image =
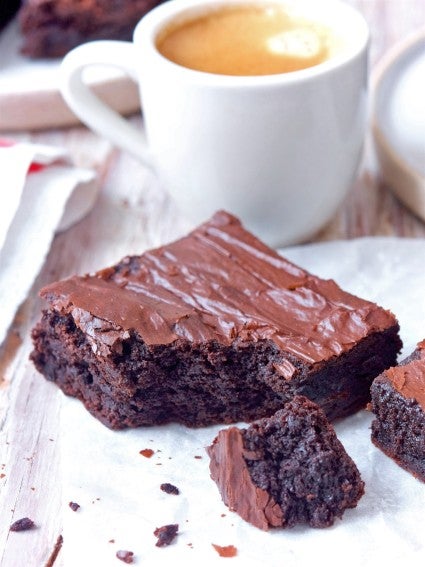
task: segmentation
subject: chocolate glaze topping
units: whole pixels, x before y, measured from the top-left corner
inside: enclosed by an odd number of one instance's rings
[[[270,527],[282,526],[284,522],[281,508],[266,491],[256,486],[252,481],[244,457],[253,459],[253,455],[244,450],[242,435],[239,429],[234,426],[226,430],[221,430],[211,446],[206,449],[210,458],[210,468],[211,478],[216,482],[224,502],[231,510],[236,512],[246,521],[261,529],[266,530]]]
[[[397,391],[406,398],[416,400],[421,407],[425,410],[425,340],[418,344],[412,356],[403,363],[398,366],[389,369],[384,373]]]
[[[169,344],[178,339],[199,343],[212,340],[227,344],[237,341],[270,339],[280,348],[310,363],[326,360],[349,349],[365,336],[396,324],[393,315],[374,304],[344,292],[331,280],[321,280],[284,259],[245,230],[236,218],[224,212],[219,212],[210,220],[182,239],[136,257],[127,257],[118,265],[87,276],[70,278],[45,287],[40,294],[57,310],[72,314],[76,324],[87,334],[95,352],[105,356],[112,349],[119,350],[122,341],[134,330],[149,345]],[[294,370],[289,362],[278,369],[285,378],[290,378]]]

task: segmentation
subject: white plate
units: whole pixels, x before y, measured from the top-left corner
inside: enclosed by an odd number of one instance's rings
[[[61,59],[30,59],[22,56],[19,50],[22,42],[16,19],[0,35],[0,130],[7,131],[37,129],[68,125],[78,123],[78,119],[68,108],[59,91],[59,70]],[[127,114],[137,111],[140,107],[137,87],[132,80],[114,68],[98,67],[87,73],[87,80],[99,96],[120,113]]]
[[[372,127],[378,160],[381,168],[384,181],[412,211],[425,220],[425,28],[406,40],[394,46],[377,67],[372,77],[373,91],[372,118]]]

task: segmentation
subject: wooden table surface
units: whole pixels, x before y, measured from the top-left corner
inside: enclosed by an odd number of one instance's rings
[[[136,253],[171,239],[182,233],[186,224],[150,173],[130,157],[113,149],[108,143],[79,126],[72,129],[14,134],[14,138],[32,140],[67,148],[78,165],[97,168],[102,189],[93,211],[74,227],[56,237],[45,265],[28,298],[18,313],[5,345],[0,350],[0,565],[4,567],[63,566],[62,541],[62,513],[59,441],[60,393],[56,387],[41,379],[27,360],[31,348],[29,330],[39,315],[41,307],[36,293],[43,284],[73,273],[82,273],[103,267],[129,253]],[[312,241],[321,241],[379,235],[424,238],[425,225],[401,205],[381,181],[374,160],[372,146],[368,140],[358,178],[336,216]],[[364,14],[370,25],[372,34],[371,53],[371,68],[398,41],[425,24],[425,0],[351,0]],[[34,530],[22,533],[8,532],[11,522],[25,516],[32,518],[38,527]],[[132,121],[139,123],[140,117],[132,117]]]

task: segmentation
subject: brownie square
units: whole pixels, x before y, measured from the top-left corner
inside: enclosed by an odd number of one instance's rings
[[[73,277],[47,286],[40,293],[50,306],[33,332],[34,350],[31,357],[38,370],[67,394],[79,398],[93,415],[112,428],[177,422],[192,426],[249,421],[270,415],[296,394],[302,394],[319,404],[331,419],[348,415],[365,406],[370,398],[370,385],[373,378],[394,363],[401,345],[398,323],[393,315],[375,304],[344,292],[332,280],[322,280],[284,259],[244,229],[237,218],[220,211],[211,219],[180,240],[137,256],[127,257],[116,265],[91,275]]]
[[[341,518],[346,509],[355,507],[364,492],[364,485],[357,468],[336,436],[334,429],[318,406],[303,396],[296,396],[271,417],[254,422],[246,429],[231,428],[221,431],[207,450],[210,457],[210,470],[212,479],[216,482],[225,504],[244,519],[259,528],[266,530],[270,527],[291,527],[297,524],[306,524],[318,528],[331,526],[337,518]]]
[[[371,387],[372,403],[372,410],[376,417],[372,424],[372,442],[398,464],[417,478],[425,482],[425,340],[418,344],[414,352],[397,366],[388,369],[375,379]]]
[[[19,13],[19,21],[23,39],[22,52],[29,57],[40,57],[49,58],[60,57],[76,46],[87,41],[106,39],[112,39],[131,40],[134,28],[143,15],[158,4],[161,0],[86,0],[82,1],[68,0],[23,0],[21,9]]]

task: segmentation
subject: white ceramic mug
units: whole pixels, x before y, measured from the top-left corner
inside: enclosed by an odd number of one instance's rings
[[[259,4],[261,0],[171,0],[150,11],[136,26],[133,42],[97,41],[80,46],[68,54],[62,63],[61,92],[71,108],[84,123],[154,169],[163,184],[187,217],[195,222],[202,222],[218,209],[225,209],[239,216],[248,227],[272,246],[294,243],[307,238],[324,225],[334,214],[352,183],[359,163],[366,124],[368,27],[363,17],[350,6],[336,0],[296,0],[298,10],[302,9],[308,19],[324,24],[344,39],[344,49],[328,60],[310,68],[283,74],[260,76],[231,76],[195,71],[171,62],[158,52],[155,43],[158,32],[176,18],[187,18],[230,3]],[[139,83],[144,123],[143,132],[105,105],[89,89],[81,78],[84,67],[105,64],[122,68]],[[285,5],[295,0],[272,0]]]

